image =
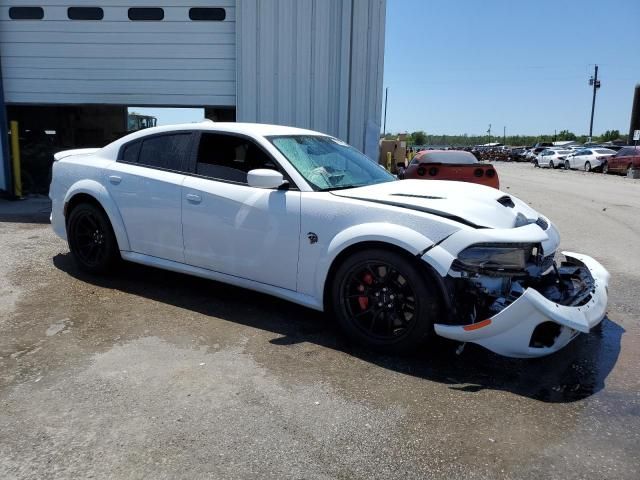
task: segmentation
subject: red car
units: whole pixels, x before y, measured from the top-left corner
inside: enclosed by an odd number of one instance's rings
[[[621,149],[613,156],[607,158],[606,162],[603,165],[602,173],[614,173],[627,174],[631,170],[640,170],[640,146],[628,146]]]
[[[452,150],[427,150],[418,152],[400,177],[406,179],[417,179],[450,180],[476,183],[499,189],[499,180],[497,172],[491,164],[479,163],[476,157],[471,152]]]

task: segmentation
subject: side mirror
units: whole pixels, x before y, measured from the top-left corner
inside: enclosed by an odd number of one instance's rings
[[[278,171],[267,169],[255,169],[248,172],[247,177],[248,186],[267,189],[277,189],[285,183],[283,175]]]

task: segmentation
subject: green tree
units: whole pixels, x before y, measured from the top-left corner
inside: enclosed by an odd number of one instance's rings
[[[600,137],[600,141],[604,142],[609,141],[616,140],[620,138],[620,132],[617,130],[608,130]]]
[[[557,138],[558,141],[571,141],[576,140],[576,136],[574,133],[567,130],[563,130],[558,133]]]
[[[423,131],[414,131],[416,132],[412,132],[410,137],[412,141],[413,144],[420,145],[425,145],[427,142],[427,134]]]

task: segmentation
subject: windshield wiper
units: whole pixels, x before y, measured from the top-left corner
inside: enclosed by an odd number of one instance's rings
[[[367,184],[355,184],[351,185],[343,185],[330,187],[326,187],[318,190],[319,191],[331,191],[347,189],[361,187],[361,186],[365,186]]]

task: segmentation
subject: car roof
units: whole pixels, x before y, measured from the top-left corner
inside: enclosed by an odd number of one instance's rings
[[[433,163],[458,164],[471,164],[479,162],[474,155],[467,151],[455,150],[425,150],[418,152],[414,158],[420,162]]]
[[[103,152],[115,155],[122,145],[136,139],[145,137],[151,135],[176,131],[194,130],[241,134],[252,136],[306,135],[320,136],[327,135],[320,132],[293,127],[278,125],[254,123],[224,122],[214,122],[210,120],[199,122],[176,124],[154,127],[133,132],[115,141],[104,147]]]

